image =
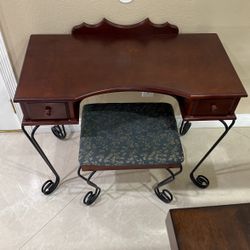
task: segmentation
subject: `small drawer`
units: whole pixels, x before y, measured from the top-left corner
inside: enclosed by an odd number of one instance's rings
[[[211,116],[218,115],[216,116],[227,115],[231,114],[234,112],[235,102],[236,102],[235,98],[228,98],[224,99],[208,99],[198,100],[193,103],[191,114],[193,115],[202,116]]]
[[[66,119],[68,118],[67,105],[67,103],[28,103],[24,106],[26,106],[26,110],[28,117],[28,119],[33,120],[39,120]]]

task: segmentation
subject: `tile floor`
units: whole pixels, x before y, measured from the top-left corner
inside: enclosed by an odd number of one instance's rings
[[[250,202],[250,128],[234,128],[206,161],[200,171],[210,179],[210,187],[205,190],[200,190],[192,184],[188,176],[191,169],[222,131],[222,129],[191,129],[187,135],[182,138],[186,159],[183,172],[174,182],[168,185],[175,198],[171,204],[164,204],[153,194],[152,187],[157,180],[165,179],[166,174],[164,170],[117,171],[101,172],[96,175],[95,180],[102,188],[103,192],[93,207],[86,207],[81,201],[84,195],[89,189],[85,183],[76,176],[79,133],[70,134],[68,140],[62,141],[58,140],[51,134],[38,134],[37,138],[62,177],[61,186],[51,196],[44,196],[40,191],[41,186],[51,175],[42,160],[22,133],[0,134],[0,232],[0,249],[83,249],[108,250],[125,249],[138,250],[143,249],[158,250],[169,249],[169,243],[165,223],[166,216],[170,208],[214,205]]]

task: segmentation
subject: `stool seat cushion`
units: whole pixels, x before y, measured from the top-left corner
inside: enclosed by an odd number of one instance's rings
[[[183,152],[177,127],[173,109],[171,105],[166,103],[110,103],[108,104],[88,104],[83,107],[82,116],[80,141],[79,160],[81,166],[87,165],[104,166],[116,166],[143,165],[166,164],[180,164],[184,159]]]

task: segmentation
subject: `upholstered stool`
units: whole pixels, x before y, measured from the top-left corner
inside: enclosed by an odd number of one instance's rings
[[[95,193],[89,192],[84,199],[84,203],[89,205],[95,201],[101,190],[90,179],[97,170],[109,170],[151,168],[166,168],[171,176],[156,186],[155,191],[159,198],[166,202],[170,202],[173,198],[171,193],[165,189],[160,193],[159,187],[174,179],[175,175],[179,174],[182,169],[181,164],[184,160],[182,148],[173,109],[171,105],[166,103],[110,103],[108,104],[89,104],[84,106],[82,113],[82,118],[79,157],[80,166],[78,174],[96,189]],[[87,179],[80,174],[81,169],[84,171],[91,170],[93,171],[88,179]],[[178,170],[175,174],[169,169],[178,167]]]

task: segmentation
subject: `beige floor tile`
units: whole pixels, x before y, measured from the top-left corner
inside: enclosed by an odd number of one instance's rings
[[[239,128],[236,128],[235,131],[236,132],[244,136],[249,138],[250,140],[250,127],[243,127]]]
[[[75,179],[64,182],[58,190],[52,195],[48,196],[44,196],[40,191],[42,185],[48,178],[52,177],[46,166],[37,153],[31,146],[29,142],[22,133],[15,134],[0,134],[0,166],[1,164],[0,178],[0,249],[16,249],[27,241],[34,233],[38,231],[60,211],[76,196],[82,192],[83,188],[81,180]],[[56,150],[63,150],[57,145],[57,141],[49,144],[50,148],[57,147],[49,152],[48,157],[54,159],[53,154],[56,154]],[[41,139],[42,143],[48,142],[49,136],[39,135],[37,139]],[[67,157],[71,154],[69,162],[71,162],[74,154],[70,153],[65,153]],[[70,172],[67,168],[67,171],[60,171],[64,172],[64,176]],[[66,168],[66,161],[63,166]],[[59,163],[64,161],[58,160]]]
[[[198,172],[208,177],[211,185],[205,190],[201,190],[192,184],[189,178],[189,173],[192,168],[222,132],[222,129],[192,129],[182,139],[186,159],[183,172],[171,183],[167,187],[174,195],[174,201],[170,204],[162,203],[155,195],[152,188],[156,182],[166,178],[166,170],[139,170],[98,172],[93,179],[102,189],[101,195],[93,207],[87,207],[82,204],[82,198],[91,188],[76,175],[78,149],[79,133],[73,134],[69,140],[61,141],[49,134],[39,134],[37,138],[60,174],[63,180],[61,186],[50,196],[41,195],[40,189],[43,182],[53,176],[23,134],[0,134],[0,162],[1,166],[0,179],[0,249],[17,249],[22,246],[26,249],[148,249],[169,249],[165,220],[168,210],[172,208],[250,202],[250,188],[249,184],[250,172],[250,159],[249,128],[234,128],[209,157]]]
[[[92,207],[87,207],[80,203],[80,196],[73,200],[58,216],[39,232],[39,234],[29,241],[22,249],[86,249],[90,250],[121,249],[132,249],[136,250],[143,249],[169,249],[167,233],[165,223],[166,214],[161,211],[155,206],[147,200],[143,198],[136,192],[123,192],[114,200],[110,195],[104,194],[100,202],[98,202]]]
[[[172,207],[186,207],[236,203],[250,202],[250,188],[249,184],[250,174],[250,147],[249,138],[238,133],[238,128],[232,129],[200,167],[195,175],[201,174],[205,175],[210,181],[210,186],[206,189],[200,189],[193,184],[188,176],[190,172],[196,164],[220,135],[224,129],[191,129],[188,134],[182,137],[182,141],[186,159],[183,165],[183,172],[177,176],[175,181],[165,187],[170,190],[174,196],[174,199],[170,205]],[[169,207],[159,201],[152,191],[152,187],[156,182],[165,179],[167,174],[165,170],[145,170],[147,171],[142,178],[138,177],[139,182],[131,184],[135,189],[164,211],[168,211]],[[148,177],[144,179],[145,175]]]

